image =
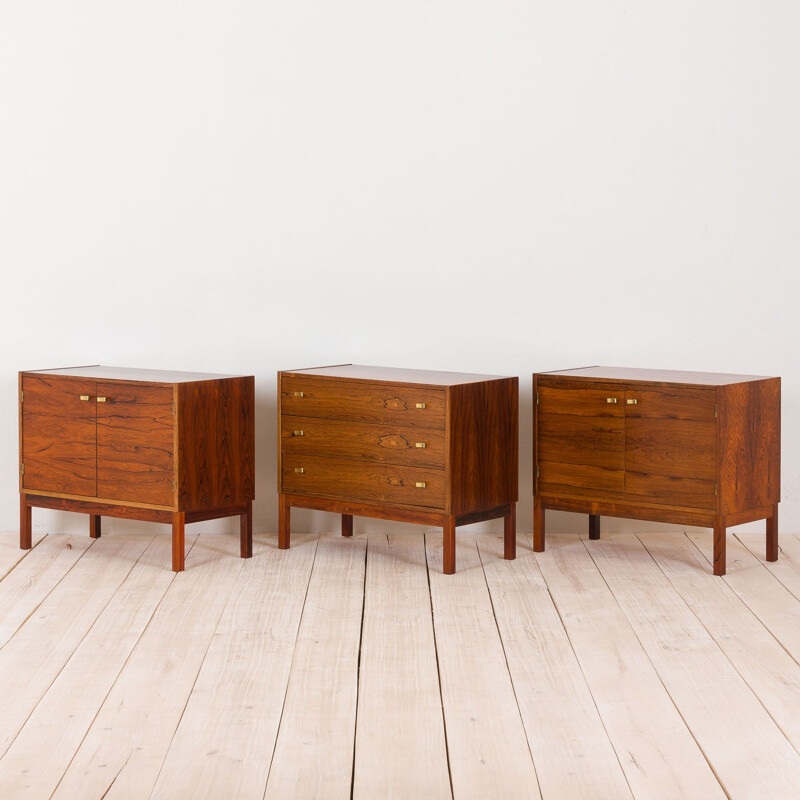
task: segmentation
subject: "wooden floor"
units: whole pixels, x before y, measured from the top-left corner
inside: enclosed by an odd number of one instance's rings
[[[187,536],[186,573],[170,572],[170,540],[166,535],[46,536],[24,555],[14,534],[0,536],[0,798],[279,798],[436,799],[699,798],[800,799],[800,539],[782,534],[779,562],[763,563],[764,536],[729,536],[727,577],[710,575],[710,532],[620,535],[589,541],[574,535],[550,536],[546,553],[534,555],[526,536],[514,562],[503,561],[500,536],[459,534],[457,575],[442,576],[441,537],[410,528],[408,535],[294,536],[292,550],[278,551],[275,537],[256,537],[253,559],[238,559],[238,536]]]

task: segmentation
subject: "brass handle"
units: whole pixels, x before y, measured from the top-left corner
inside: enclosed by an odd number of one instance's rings
[[[415,484],[416,488],[426,488],[426,482],[416,482]]]
[[[83,401],[89,401],[90,397],[89,395],[80,395],[80,400]]]
[[[295,391],[294,394],[295,397],[304,397],[304,393],[301,391]]]
[[[637,399],[627,399],[626,402],[629,405],[637,405],[638,401]]]
[[[304,468],[300,467],[294,469],[295,473],[300,473],[300,474],[304,473]]]
[[[426,403],[416,403],[415,406],[418,409],[425,409],[426,407]]]
[[[426,448],[426,443],[424,442],[418,442],[414,444],[416,448]]]
[[[98,403],[103,403],[107,402],[107,398],[104,396],[98,396],[96,399]]]
[[[292,432],[294,436],[304,436],[304,431],[302,430],[296,430]]]
[[[609,397],[605,399],[608,404],[615,404],[618,402],[617,398]]]

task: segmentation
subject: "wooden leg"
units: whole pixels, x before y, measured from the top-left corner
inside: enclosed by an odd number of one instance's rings
[[[778,561],[778,506],[776,503],[773,508],[773,513],[772,517],[768,518],[766,522],[766,560],[771,562]]]
[[[456,519],[454,515],[448,517],[443,527],[443,574],[454,574],[456,561],[456,539],[455,535],[456,527]]]
[[[172,517],[172,571],[177,572],[184,571],[185,566],[184,559],[184,554],[185,548],[184,544],[185,538],[185,512],[173,512]]]
[[[600,539],[600,515],[590,514],[589,517],[589,538],[592,540],[596,540]]]
[[[347,537],[352,537],[353,533],[353,515],[343,514],[341,515],[342,529],[342,536]]]
[[[278,543],[279,549],[288,549],[290,546],[290,508],[283,493],[279,495],[279,520]]]
[[[719,576],[725,575],[726,571],[726,531],[725,520],[721,517],[717,517],[714,524],[713,533],[713,574]]]
[[[242,558],[248,558],[252,557],[252,501],[248,501],[246,512],[240,515],[240,554]]]
[[[96,539],[101,537],[101,515],[89,514],[90,526],[90,537]]]
[[[535,495],[534,499],[533,518],[533,548],[535,552],[543,552],[545,548],[545,510],[541,505],[539,497]]]
[[[512,560],[516,558],[516,503],[510,503],[509,512],[504,518],[504,558],[508,560]]]
[[[20,549],[31,549],[32,545],[32,509],[27,503],[27,497],[24,493],[20,493]]]

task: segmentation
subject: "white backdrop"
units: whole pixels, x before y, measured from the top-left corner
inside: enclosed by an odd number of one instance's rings
[[[0,5],[0,264],[4,299],[0,320],[0,530],[17,530],[17,370],[91,363],[255,374],[258,400],[256,532],[276,530],[275,372],[279,369],[347,362],[521,375],[520,530],[531,530],[531,372],[596,364],[740,372],[783,376],[783,532],[800,531],[800,386],[797,270],[800,263],[800,6],[795,2],[723,2],[380,0],[263,3],[254,1],[31,2]],[[85,531],[85,517],[36,510],[35,530]],[[336,530],[337,517],[296,511],[294,530]],[[585,518],[550,513],[551,530],[585,530]],[[604,520],[604,529],[642,529],[647,523]],[[394,523],[358,520],[356,530],[400,528]],[[232,521],[219,521],[202,530],[235,530]],[[142,524],[108,521],[110,531]]]

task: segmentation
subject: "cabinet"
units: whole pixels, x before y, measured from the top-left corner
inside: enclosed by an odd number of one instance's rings
[[[172,570],[184,569],[184,524],[240,515],[241,557],[252,554],[252,502],[254,498],[254,377],[91,366],[19,373],[20,448],[21,548],[31,548],[31,508],[38,507],[86,513],[90,515],[90,536],[100,537],[102,515],[172,524]]]
[[[780,378],[753,376],[598,367],[534,374],[534,550],[543,551],[545,542],[544,515],[546,508],[590,514],[589,538],[600,538],[599,516],[605,515],[710,527],[714,528],[714,575],[725,574],[726,527],[766,518],[768,560],[777,560],[778,506],[780,495]]]
[[[455,526],[504,517],[505,558],[515,557],[515,511],[518,493],[518,378],[347,365],[278,373],[279,421],[279,547],[290,547],[290,510],[293,506],[342,514],[342,535],[352,536],[353,514],[438,526],[444,531],[444,573],[455,572]]]

